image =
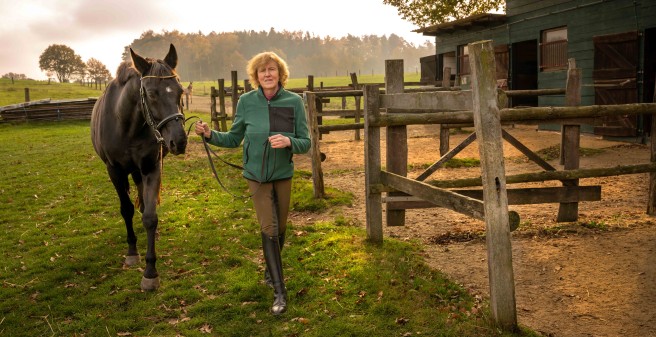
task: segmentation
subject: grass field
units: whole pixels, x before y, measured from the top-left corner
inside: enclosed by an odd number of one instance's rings
[[[13,84],[10,79],[0,79],[0,107],[13,104],[21,103],[25,101],[25,88],[29,88],[29,97],[31,101],[35,101],[49,98],[54,100],[67,99],[73,99],[93,97],[97,97],[101,95],[101,90],[85,86],[75,83],[61,83],[51,82],[49,85],[47,81],[21,80],[15,80]]]
[[[139,286],[143,265],[128,268],[122,264],[127,249],[125,228],[119,214],[118,200],[102,163],[92,149],[88,121],[42,123],[0,124],[0,226],[2,233],[0,244],[0,336],[535,336],[529,331],[510,333],[500,331],[492,324],[487,301],[472,295],[423,263],[420,244],[386,238],[382,246],[367,244],[364,226],[340,215],[337,205],[351,202],[351,196],[328,187],[328,199],[318,201],[313,199],[309,172],[298,172],[294,181],[293,212],[332,212],[333,220],[305,226],[290,223],[283,258],[289,298],[289,311],[280,317],[269,315],[273,292],[261,282],[263,271],[259,231],[250,201],[231,197],[213,180],[198,137],[191,137],[186,156],[168,156],[164,162],[162,201],[159,211],[158,269],[163,286],[155,292],[142,292]],[[245,193],[246,185],[237,170],[218,164],[218,173],[233,194]],[[137,213],[134,220],[141,254],[145,254],[145,234]],[[230,161],[239,162],[240,150],[222,150],[218,152]],[[78,98],[88,95],[84,92],[72,95]]]
[[[77,83],[62,83],[42,81],[26,80],[15,80],[13,84],[10,79],[0,79],[0,107],[13,104],[21,103],[25,101],[25,88],[29,89],[30,100],[33,101],[50,98],[54,100],[83,98],[100,96],[104,86],[98,89],[94,87],[83,86]],[[315,87],[320,87],[322,82],[325,87],[340,86],[346,86],[351,83],[350,77],[344,76],[340,77],[322,77],[313,79]],[[209,96],[212,87],[218,88],[217,81],[204,81],[200,82],[194,82],[194,95],[203,96]],[[384,83],[384,75],[364,75],[358,78],[359,83]],[[306,87],[307,83],[307,78],[293,78],[288,81],[287,88],[297,88]],[[420,74],[409,74],[404,78],[408,82],[419,82]],[[225,84],[227,88],[232,85],[230,80],[226,79]],[[190,82],[182,82],[185,88]],[[240,81],[240,86],[244,83]]]

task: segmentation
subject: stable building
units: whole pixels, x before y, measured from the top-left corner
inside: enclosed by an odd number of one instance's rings
[[[465,88],[470,86],[470,74],[467,44],[475,41],[492,40],[494,44],[498,87],[507,90],[523,90],[563,88],[567,77],[568,59],[573,58],[576,65],[582,72],[581,105],[599,105],[653,102],[656,82],[656,0],[506,0],[506,14],[486,13],[415,30],[423,35],[435,37],[436,54],[422,58],[422,81],[441,82],[446,68],[455,84]],[[624,117],[607,117],[601,125],[583,127],[581,131],[609,137],[616,137],[642,142],[649,133],[651,116],[632,115]],[[509,103],[510,107],[527,106],[563,106],[566,102],[563,94],[550,96],[512,97]]]

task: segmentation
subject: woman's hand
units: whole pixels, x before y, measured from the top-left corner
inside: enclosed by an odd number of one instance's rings
[[[200,121],[195,124],[195,131],[197,135],[202,136],[205,138],[210,138],[211,134],[211,132],[208,124],[204,122]]]
[[[290,147],[291,145],[291,140],[287,137],[280,134],[275,134],[277,135],[270,136],[269,139],[269,144],[270,142],[272,148],[281,148]]]

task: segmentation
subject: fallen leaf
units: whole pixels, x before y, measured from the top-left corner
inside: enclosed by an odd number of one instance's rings
[[[307,294],[308,290],[307,288],[303,288],[299,290],[296,294],[297,297],[300,297]]]
[[[200,329],[200,331],[203,333],[208,333],[208,334],[212,332],[212,327],[208,324],[203,325]]]
[[[395,320],[396,324],[403,325],[404,325],[409,322],[409,319],[404,317],[400,317]]]

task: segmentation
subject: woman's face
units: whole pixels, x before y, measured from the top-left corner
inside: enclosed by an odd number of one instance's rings
[[[279,72],[277,63],[272,60],[257,69],[258,80],[261,87],[265,90],[269,90],[269,91],[277,89],[277,87],[279,80]]]

